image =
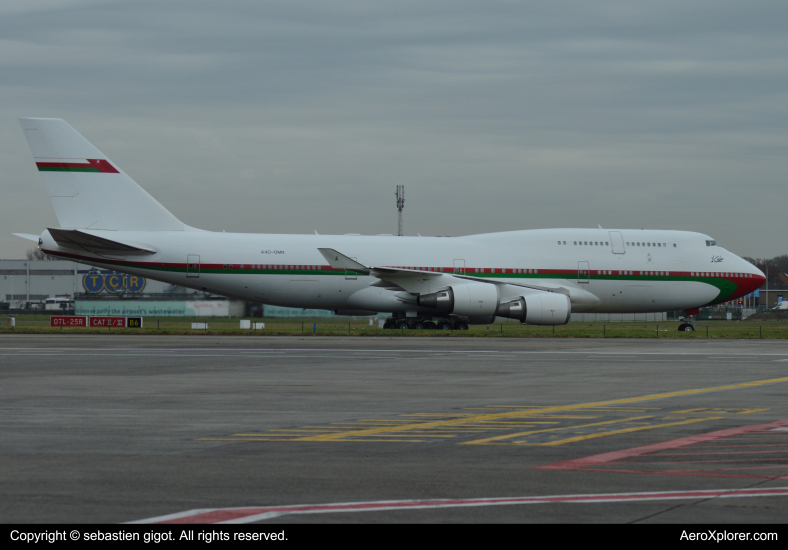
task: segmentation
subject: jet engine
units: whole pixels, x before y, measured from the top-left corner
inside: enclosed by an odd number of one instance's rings
[[[453,286],[435,293],[421,295],[417,297],[417,305],[434,310],[440,314],[451,314],[470,318],[471,322],[484,323],[490,322],[497,316],[517,319],[524,323],[539,325],[563,325],[569,321],[571,306],[569,296],[560,293],[542,292],[524,295],[504,303],[500,303],[500,293],[496,285],[484,283],[470,283]]]
[[[499,292],[497,286],[493,284],[471,282],[450,287],[445,290],[434,293],[417,296],[417,306],[435,309],[438,313],[451,314],[466,317],[485,319],[477,322],[490,322],[494,317],[499,304]]]
[[[571,311],[570,297],[564,294],[547,292],[540,292],[519,297],[509,302],[500,304],[496,316],[518,319],[523,323],[538,325],[563,325],[569,322]]]

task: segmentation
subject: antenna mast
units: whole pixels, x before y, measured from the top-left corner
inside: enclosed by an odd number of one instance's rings
[[[398,214],[398,236],[403,236],[403,226],[402,213],[404,206],[405,201],[404,190],[404,185],[397,185],[397,189],[396,193]]]

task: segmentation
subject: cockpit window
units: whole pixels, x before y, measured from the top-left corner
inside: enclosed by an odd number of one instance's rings
[[[716,241],[712,240],[706,240],[706,245],[709,246],[718,246],[718,244]]]

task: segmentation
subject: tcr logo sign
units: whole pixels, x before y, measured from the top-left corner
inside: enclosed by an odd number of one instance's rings
[[[91,271],[84,275],[82,282],[84,288],[87,293],[99,293],[103,291],[110,293],[116,293],[126,291],[134,293],[141,292],[144,288],[147,280],[143,277],[118,273],[101,273],[97,271]]]

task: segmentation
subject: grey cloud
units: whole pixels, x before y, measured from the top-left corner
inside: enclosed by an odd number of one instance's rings
[[[12,2],[0,7],[0,121],[0,161],[7,168],[0,186],[20,207],[2,209],[2,249],[19,250],[11,231],[39,232],[53,218],[42,198],[15,116],[58,116],[66,119],[186,222],[214,230],[383,233],[395,231],[394,184],[407,184],[406,231],[427,234],[459,234],[557,225],[661,227],[707,231],[741,255],[768,256],[786,252],[780,239],[771,235],[771,220],[780,217],[786,160],[786,87],[788,76],[787,6],[777,2],[493,2],[137,2],[47,3],[42,10]]]

